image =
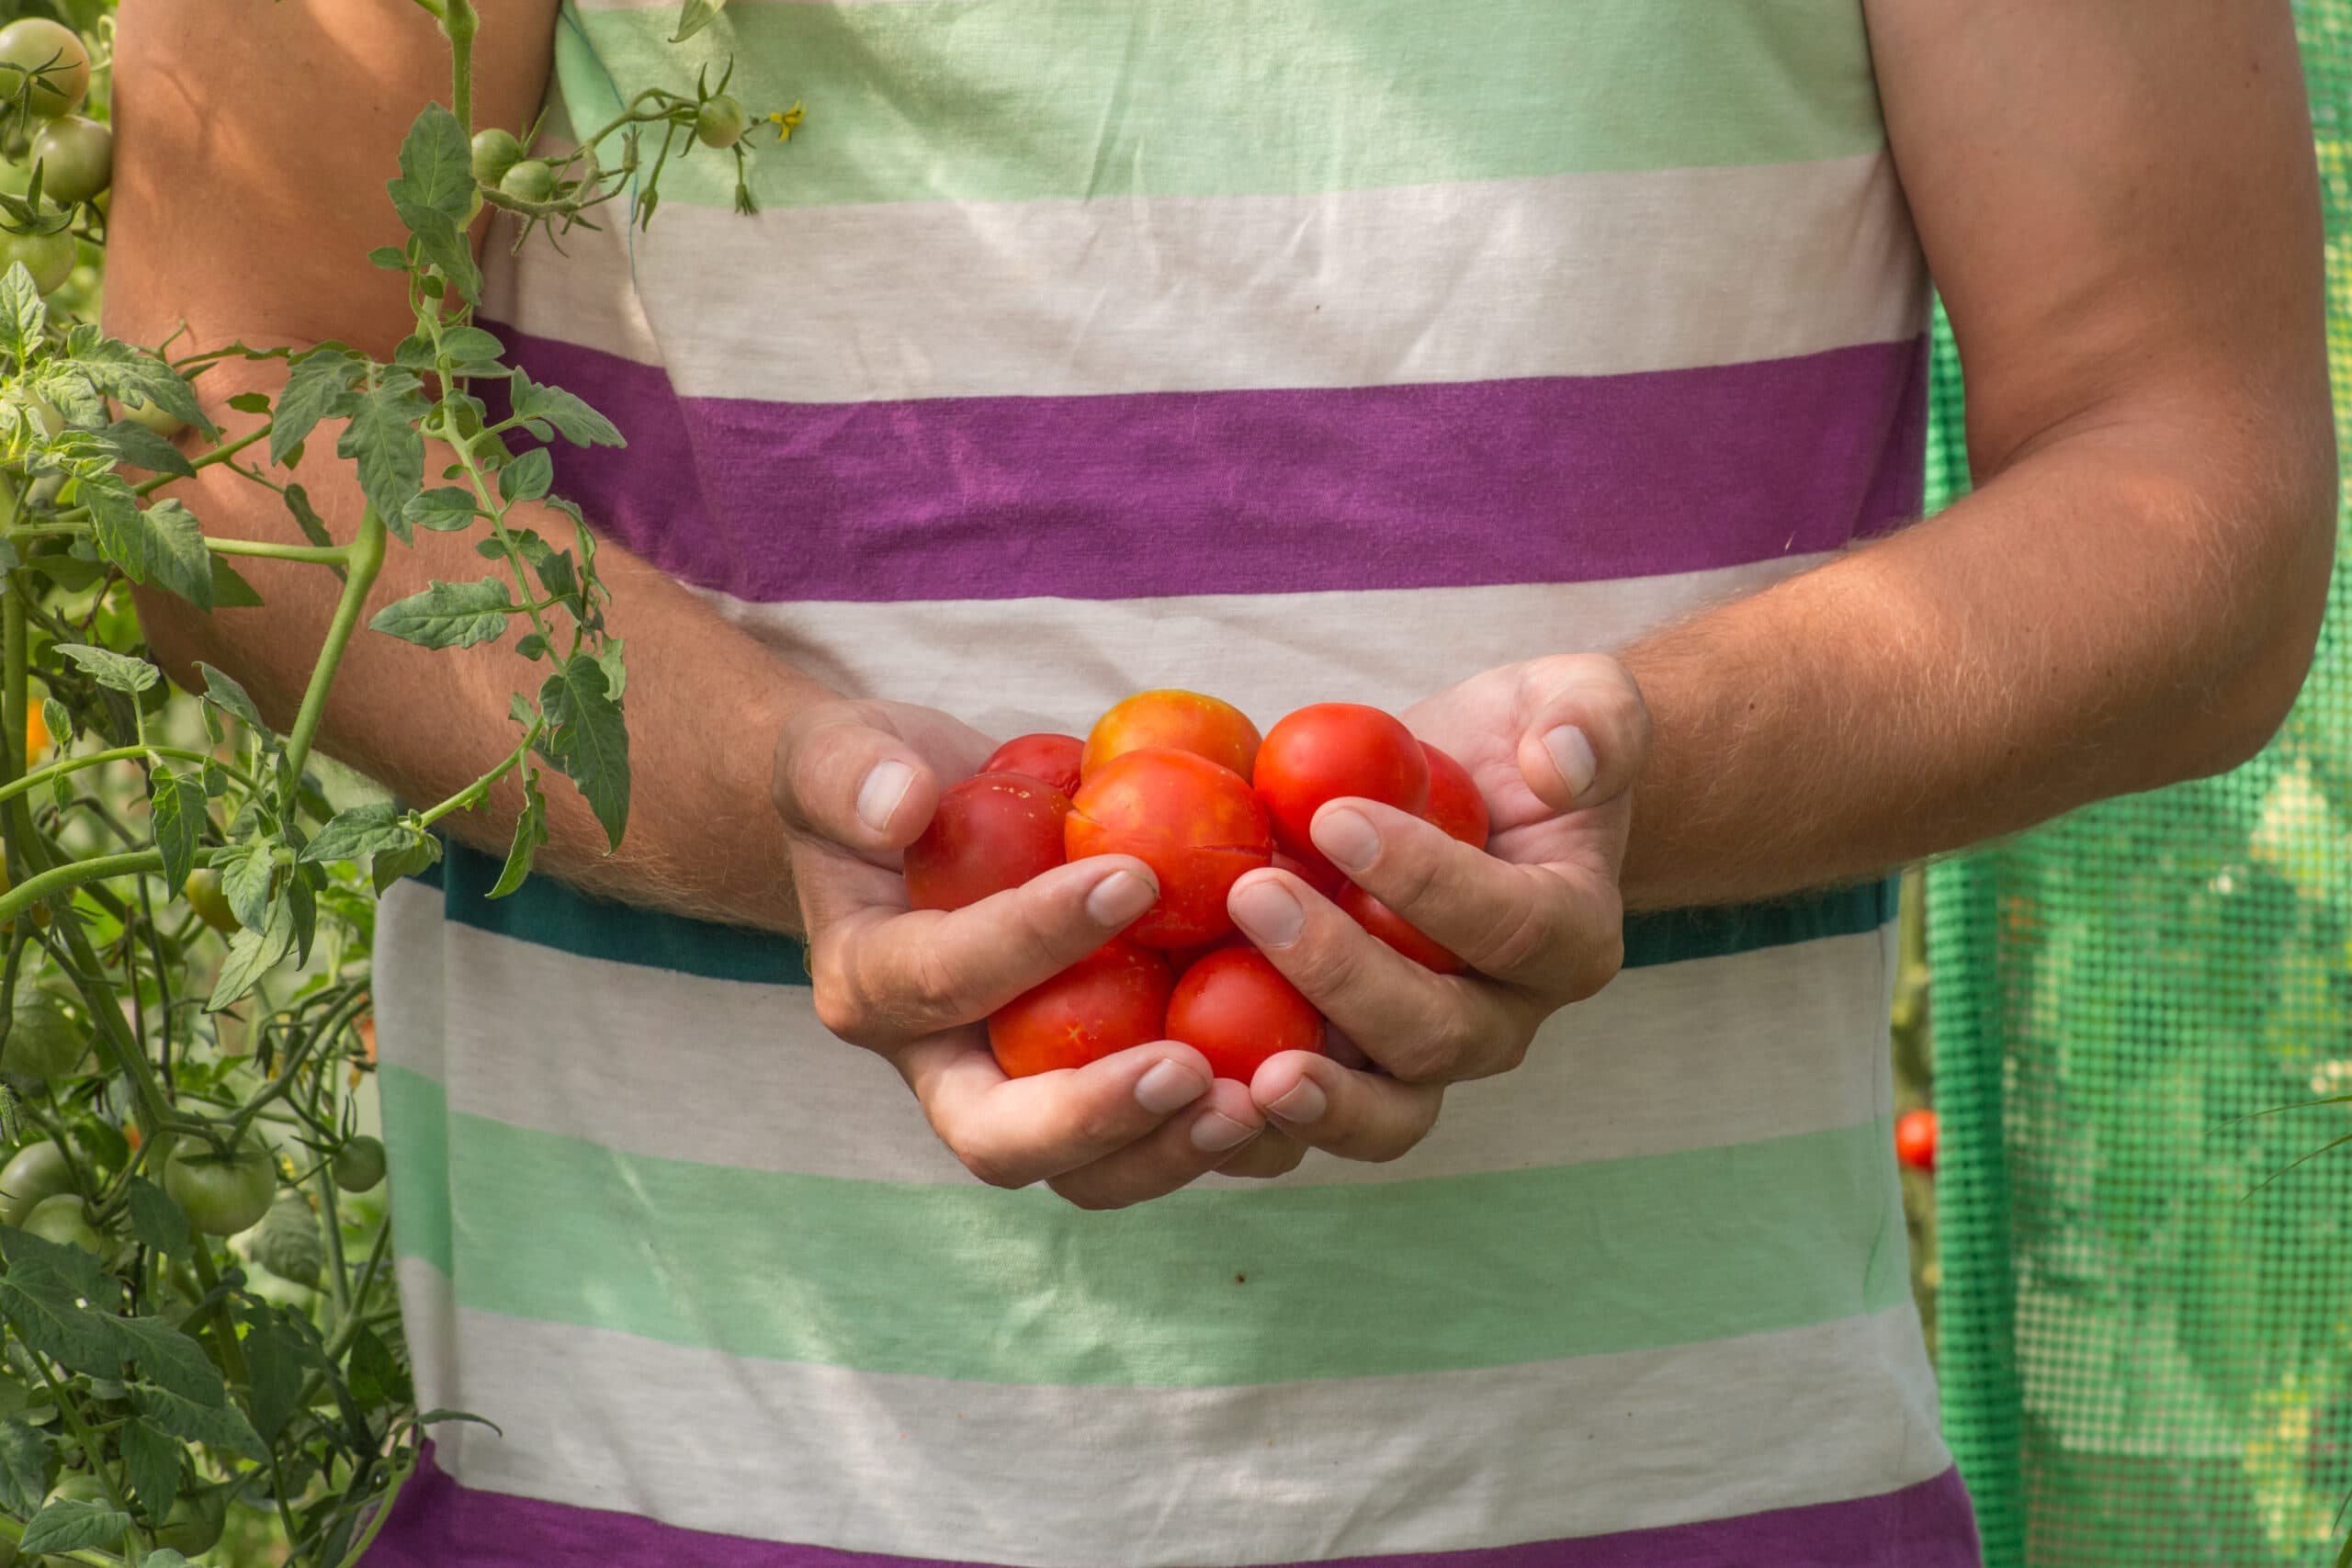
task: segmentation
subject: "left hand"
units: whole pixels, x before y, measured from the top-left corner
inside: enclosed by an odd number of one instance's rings
[[[1243,931],[1317,1009],[1378,1071],[1360,1070],[1335,1057],[1294,1051],[1270,1059],[1254,1075],[1250,1094],[1271,1119],[1270,1130],[1221,1168],[1233,1175],[1271,1176],[1293,1168],[1309,1145],[1356,1160],[1392,1160],[1415,1146],[1434,1124],[1446,1084],[1506,1072],[1521,1063],[1538,1028],[1555,1010],[1592,995],[1616,975],[1623,955],[1619,877],[1630,829],[1634,784],[1649,753],[1649,716],[1637,686],[1619,660],[1601,655],[1567,655],[1496,668],[1427,699],[1401,716],[1410,730],[1465,765],[1491,811],[1491,837],[1484,852],[1400,810],[1360,799],[1333,800],[1319,809],[1311,829],[1316,846],[1356,883],[1470,965],[1462,976],[1439,976],[1396,953],[1298,878],[1278,870],[1252,872],[1234,886],[1228,907]]]

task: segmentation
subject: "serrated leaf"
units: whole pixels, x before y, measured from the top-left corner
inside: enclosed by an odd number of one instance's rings
[[[466,227],[441,212],[409,202],[395,195],[392,201],[396,211],[416,239],[420,255],[453,285],[462,300],[470,305],[478,300],[481,279]],[[426,278],[426,293],[440,298],[437,279]]]
[[[249,1371],[248,1390],[254,1424],[264,1438],[274,1438],[297,1406],[307,1371],[320,1367],[321,1359],[303,1337],[288,1330],[278,1309],[261,1307],[250,1313],[243,1346]]]
[[[91,509],[96,541],[101,553],[135,582],[147,583],[170,591],[208,611],[213,608],[211,558],[197,518],[175,498],[143,506],[118,476],[106,472],[83,480],[82,496]]]
[[[20,1420],[12,1418],[0,1423],[0,1511],[19,1518],[30,1517],[40,1506],[47,1492],[46,1468],[49,1444],[34,1427]]]
[[[673,43],[683,42],[709,25],[719,13],[726,0],[683,0],[678,29],[670,41]]]
[[[497,578],[486,577],[476,581],[453,583],[432,581],[427,590],[388,605],[369,622],[372,628],[427,649],[469,647],[501,637],[506,630],[506,616],[514,612],[508,601],[506,589]]]
[[[534,447],[523,453],[499,471],[499,487],[503,498],[510,502],[534,502],[547,494],[552,483],[552,458],[544,447]]]
[[[69,710],[57,698],[50,697],[43,700],[41,710],[45,726],[54,744],[62,748],[70,745],[75,734],[73,719]]]
[[[415,424],[430,406],[420,393],[417,378],[406,371],[386,370],[377,386],[360,394],[337,445],[337,455],[356,463],[362,492],[396,535],[407,538],[403,510],[423,486],[425,451],[424,438]]]
[[[120,419],[100,432],[87,433],[97,446],[119,462],[148,470],[191,478],[196,471],[184,453],[168,439],[133,421]]]
[[[250,695],[238,681],[209,664],[198,660],[196,667],[205,680],[203,701],[220,709],[258,735],[267,736],[270,732]]]
[[[611,422],[574,394],[554,386],[537,383],[518,367],[514,373],[511,392],[513,412],[519,418],[545,420],[573,445],[623,446],[628,444]]]
[[[77,335],[73,344],[71,367],[101,391],[122,401],[149,403],[210,435],[218,435],[218,429],[204,412],[187,380],[161,358],[113,339],[96,337],[85,340]]]
[[[571,603],[577,607],[581,587],[570,553],[550,550],[540,559],[534,563],[537,577],[545,592],[552,597]]]
[[[55,1244],[17,1230],[0,1230],[0,1245],[5,1247],[9,1267],[0,1277],[0,1311],[31,1348],[73,1370],[96,1376],[112,1376],[120,1367],[119,1341],[112,1331],[108,1307],[118,1296],[93,1257],[74,1246]]]
[[[244,1414],[232,1405],[211,1406],[198,1404],[167,1389],[142,1383],[130,1389],[132,1408],[165,1432],[185,1441],[200,1443],[260,1462],[268,1459],[267,1449]]]
[[[225,863],[215,863],[222,876],[222,891],[239,922],[249,930],[258,930],[266,924],[269,902],[275,880],[276,863],[270,844],[256,841]]]
[[[607,638],[596,652],[595,658],[606,674],[608,694],[617,704],[625,694],[627,673],[624,660],[624,638]]]
[[[351,861],[380,850],[404,846],[415,837],[415,830],[402,824],[402,813],[390,802],[370,802],[344,810],[327,823],[300,852],[299,863],[320,863]]]
[[[355,1396],[370,1408],[387,1403],[405,1403],[413,1396],[410,1378],[383,1340],[372,1329],[362,1326],[352,1340],[347,1361],[350,1386]]]
[[[361,357],[334,344],[313,349],[296,360],[277,400],[270,439],[272,461],[286,466],[294,448],[302,443],[322,420],[336,412],[366,363]]]
[[[17,1546],[25,1557],[113,1546],[123,1538],[132,1522],[129,1515],[103,1501],[60,1498],[49,1502],[27,1526]]]
[[[375,892],[380,895],[401,878],[423,872],[438,862],[442,852],[438,840],[429,834],[420,834],[415,843],[394,849],[379,851],[371,859],[370,874]]]
[[[179,887],[190,874],[207,820],[206,803],[199,777],[183,776],[159,765],[152,775],[150,795],[151,822],[156,847],[163,859],[164,874],[172,887]]]
[[[537,851],[547,842],[546,803],[535,776],[526,774],[526,807],[518,817],[515,832],[500,877],[486,897],[493,899],[507,897],[522,886],[535,861]]]
[[[101,686],[132,694],[142,693],[161,681],[161,672],[153,664],[104,649],[80,644],[58,644],[55,650],[69,658]]]
[[[46,324],[46,307],[28,268],[20,262],[12,264],[5,275],[0,275],[0,348],[20,367],[29,363],[44,339]]]
[[[479,327],[468,324],[447,329],[443,332],[441,343],[442,353],[455,364],[461,366],[499,360],[505,352],[504,344],[492,333]]]
[[[478,517],[475,496],[471,491],[458,487],[440,487],[423,491],[409,503],[405,513],[407,521],[416,527],[441,532],[458,531],[469,526]]]
[[[180,1494],[180,1445],[146,1420],[133,1418],[117,1433],[128,1483],[142,1511],[150,1519],[164,1520]],[[152,1564],[156,1559],[151,1556],[145,1560]]]
[[[214,608],[261,607],[265,602],[248,580],[231,567],[223,557],[213,555],[210,561],[211,594]]]
[[[232,936],[228,953],[205,1008],[208,1012],[217,1012],[233,1005],[291,951],[297,935],[291,897],[279,898],[268,910],[266,927],[250,925]]]
[[[399,154],[400,175],[387,185],[396,198],[437,212],[456,221],[464,221],[469,216],[476,184],[471,172],[470,144],[467,132],[455,115],[438,103],[430,103],[420,113],[405,137]]]
[[[134,1238],[152,1250],[184,1258],[188,1255],[192,1235],[188,1222],[177,1204],[154,1182],[142,1176],[131,1179],[128,1194],[129,1215]]]
[[[219,1408],[227,1403],[226,1388],[220,1373],[196,1340],[159,1317],[110,1318],[125,1358],[134,1362],[145,1379],[198,1405]]]
[[[605,671],[592,656],[577,653],[545,680],[538,699],[552,726],[548,741],[548,755],[574,783],[605,829],[610,846],[617,850],[626,824],[631,790],[628,734],[619,706],[611,698]]]

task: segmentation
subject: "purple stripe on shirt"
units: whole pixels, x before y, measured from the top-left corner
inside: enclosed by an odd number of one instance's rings
[[[1615,376],[1327,389],[811,404],[674,395],[662,368],[501,328],[519,364],[594,402],[629,435],[628,450],[559,451],[558,489],[630,548],[686,581],[757,602],[1066,597],[1093,599],[1595,581],[1702,570],[1833,548],[1905,521],[1920,507],[1926,401],[1924,339],[1728,367]]]
[[[1679,1526],[1492,1548],[1328,1560],[1312,1568],[1979,1568],[1981,1559],[1971,1506],[1956,1469],[1932,1480],[1883,1495]],[[630,1514],[589,1509],[462,1487],[435,1465],[428,1453],[364,1562],[365,1568],[977,1568],[980,1565],[766,1541],[679,1529]]]

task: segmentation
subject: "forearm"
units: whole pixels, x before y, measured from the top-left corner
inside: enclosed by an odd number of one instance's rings
[[[769,785],[774,742],[792,713],[826,694],[683,587],[609,541],[600,541],[596,567],[614,595],[608,626],[625,642],[633,787],[628,834],[619,852],[607,856],[603,832],[569,781],[547,773],[549,839],[537,862],[544,870],[605,896],[762,927],[789,930],[797,918]],[[365,629],[352,642],[337,672],[320,745],[420,807],[448,798],[496,766],[523,738],[508,713],[511,693],[536,691],[548,670],[515,654],[512,636],[494,645],[435,652]],[[241,558],[234,563],[266,600],[266,608],[201,613],[160,594],[141,596],[142,619],[157,650],[183,681],[195,659],[215,664],[244,682],[274,726],[290,721],[310,675],[340,586],[321,566]],[[304,543],[276,493],[219,466],[173,487],[215,536]],[[412,547],[392,543],[367,613],[439,581],[478,580],[487,568],[473,547],[480,530],[448,535],[418,530]],[[334,424],[314,433],[300,469],[271,477],[299,479],[338,539],[355,531],[362,502],[351,466],[334,457]],[[440,824],[463,842],[503,855],[523,797],[511,775],[481,808],[452,813]],[[225,407],[228,396],[253,386],[275,390],[281,368],[230,364],[198,382],[211,414],[233,433],[254,421]],[[559,542],[570,536],[571,520],[545,507],[524,506],[513,519]],[[428,456],[429,472],[448,461],[446,447]]]
[[[2333,539],[2333,450],[2322,419],[2244,443],[2239,462],[2164,423],[2118,424],[2049,443],[1939,517],[1764,592],[1662,631],[1625,653],[1655,716],[1655,754],[1638,790],[1624,886],[1632,907],[1655,908],[1759,898],[1863,876],[2021,829],[2092,800],[2220,771],[2249,756],[2274,730],[2302,678],[2326,590]]]

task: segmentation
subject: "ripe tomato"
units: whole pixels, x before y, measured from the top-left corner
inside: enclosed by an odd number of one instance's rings
[[[748,122],[744,107],[732,95],[719,94],[706,101],[696,113],[695,136],[704,145],[716,149],[730,148],[741,138]]]
[[[1238,709],[1218,699],[1188,691],[1163,689],[1138,693],[1117,703],[1096,722],[1085,743],[1081,773],[1089,776],[1118,755],[1148,748],[1170,748],[1201,756],[1249,779],[1261,741],[1258,729]]]
[[[558,182],[553,168],[543,160],[526,158],[512,164],[501,177],[498,188],[507,196],[528,203],[545,203],[555,197]]]
[[[33,113],[47,119],[69,114],[81,104],[87,89],[90,67],[89,55],[78,34],[60,22],[41,17],[23,17],[0,28],[0,96],[12,97],[23,89],[28,76],[33,79],[29,104]]]
[[[1124,934],[1145,945],[1166,948],[1193,947],[1216,941],[1235,929],[1226,908],[1227,894],[1242,874],[1271,863],[1272,839],[1264,809],[1241,776],[1187,750],[1150,747],[1116,756],[1089,775],[1080,788],[1064,828],[1069,860],[1106,854],[1133,855],[1150,866],[1159,883],[1160,899]]]
[[[89,200],[108,186],[111,175],[112,137],[108,127],[84,117],[69,115],[50,122],[34,137],[29,157],[41,167],[44,194],[63,206]]]
[[[353,1137],[334,1153],[330,1168],[337,1189],[346,1192],[360,1193],[371,1190],[383,1180],[387,1167],[386,1150],[381,1141],[374,1136],[363,1134]]]
[[[74,1191],[70,1167],[63,1153],[51,1142],[45,1138],[22,1147],[0,1169],[0,1223],[21,1227],[35,1207],[47,1199]]]
[[[1354,884],[1346,886],[1336,901],[1340,908],[1371,934],[1407,958],[1441,975],[1461,974],[1466,967],[1463,960],[1416,929],[1379,899]]]
[[[1164,1038],[1164,1021],[1174,975],[1164,953],[1116,938],[1066,970],[1000,1008],[987,1021],[991,1049],[1002,1071],[1013,1077],[1079,1066],[1132,1046]]]
[[[105,1238],[89,1224],[81,1197],[68,1193],[47,1198],[36,1204],[20,1224],[26,1232],[59,1245],[75,1246],[95,1256],[105,1253]]]
[[[1195,1046],[1208,1059],[1216,1076],[1248,1082],[1263,1061],[1283,1051],[1324,1052],[1324,1032],[1322,1017],[1262,953],[1253,948],[1238,947],[1216,950],[1193,966],[1179,980],[1168,1004],[1167,1037]]]
[[[1019,885],[1063,863],[1064,820],[1072,808],[1068,796],[1035,779],[1010,773],[983,773],[945,791],[925,832],[904,852],[903,867],[911,908],[954,910]]]
[[[509,170],[525,159],[526,151],[514,132],[499,128],[488,128],[475,133],[470,143],[470,168],[478,185],[498,186]]]
[[[1042,732],[1017,737],[1000,747],[984,763],[981,772],[1008,772],[1038,780],[1066,795],[1074,795],[1080,781],[1083,743],[1077,737]]]
[[[76,260],[76,248],[71,233],[36,234],[0,231],[0,274],[16,263],[24,264],[38,292],[45,296],[62,287],[71,275]]]
[[[1484,798],[1466,769],[1447,753],[1423,741],[1422,748],[1430,773],[1428,802],[1422,817],[1458,840],[1484,850],[1490,831],[1490,816]]]
[[[1895,1126],[1895,1145],[1898,1162],[1907,1168],[1932,1174],[1936,1165],[1939,1134],[1938,1115],[1931,1110],[1916,1110],[1902,1116]]]
[[[1430,786],[1428,759],[1420,744],[1400,722],[1378,709],[1353,704],[1319,704],[1302,708],[1280,720],[1267,734],[1252,776],[1257,792],[1266,807],[1279,848],[1324,874],[1338,874],[1312,843],[1308,829],[1316,811],[1326,802],[1340,797],[1360,797],[1389,805],[1418,816],[1427,805]]]
[[[163,1183],[165,1192],[181,1208],[196,1230],[212,1235],[234,1235],[258,1223],[268,1211],[278,1180],[275,1161],[266,1149],[249,1143],[226,1157],[216,1154],[199,1139],[178,1144],[164,1166]]]

